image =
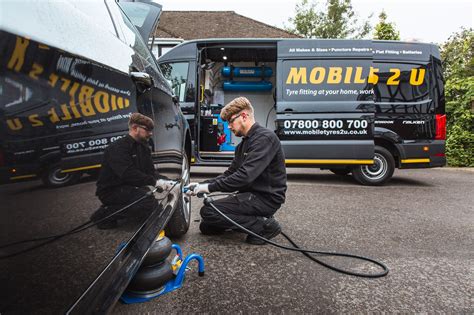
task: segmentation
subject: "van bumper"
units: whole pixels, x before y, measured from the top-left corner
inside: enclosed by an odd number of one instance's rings
[[[428,140],[421,142],[407,142],[395,145],[400,153],[399,168],[403,169],[410,168],[426,168],[441,167],[446,165],[445,146],[445,140]]]

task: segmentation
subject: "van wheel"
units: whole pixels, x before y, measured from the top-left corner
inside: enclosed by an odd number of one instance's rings
[[[328,169],[333,173],[337,175],[343,176],[348,175],[351,171],[352,170],[348,167],[344,168],[332,169]]]
[[[374,165],[365,165],[357,166],[352,169],[352,175],[356,181],[363,185],[375,186],[382,185],[388,181],[392,176],[394,172],[395,166],[395,162],[393,157],[389,151],[383,147],[379,146],[375,146]]]
[[[165,229],[165,234],[174,237],[180,237],[186,234],[189,228],[191,219],[191,199],[182,192],[182,185],[180,188],[180,193],[178,203],[176,208]],[[190,184],[190,167],[188,159],[184,153],[182,164],[182,172],[183,186]]]
[[[76,172],[62,173],[59,163],[55,163],[50,167],[43,173],[42,178],[43,183],[48,187],[56,188],[57,187],[61,187],[74,184],[78,182],[82,175],[82,172]]]

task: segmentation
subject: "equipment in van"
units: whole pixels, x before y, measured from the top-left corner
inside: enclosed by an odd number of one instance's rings
[[[230,78],[230,81],[223,81],[223,91],[271,91],[273,87],[272,83],[268,81],[265,81],[265,78],[273,76],[273,70],[269,67],[264,66],[258,67],[235,67],[233,65],[229,66],[223,66],[221,72],[222,76]],[[234,81],[233,78],[235,77],[255,77],[262,79],[259,81]]]
[[[252,235],[264,241],[269,244],[282,249],[301,253],[313,261],[321,265],[334,271],[348,275],[366,278],[378,278],[386,276],[389,271],[388,267],[383,263],[368,257],[360,256],[346,253],[330,252],[312,250],[300,248],[289,236],[282,231],[281,233],[289,242],[293,247],[286,246],[276,243],[261,236],[247,229],[236,222],[223,213],[213,204],[213,196],[225,196],[233,194],[222,193],[216,194],[212,196],[204,193],[200,193],[196,196],[199,198],[204,198],[204,204],[211,207],[219,214],[232,224],[244,232]],[[315,255],[328,257],[327,256],[343,257],[368,262],[382,268],[382,271],[378,273],[363,273],[340,268],[323,261],[313,256]],[[190,190],[194,189],[194,186],[183,186],[183,192],[185,193]]]

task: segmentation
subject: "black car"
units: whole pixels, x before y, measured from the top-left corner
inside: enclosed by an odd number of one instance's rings
[[[9,1],[0,3],[0,124],[0,218],[0,313],[71,313],[107,312],[119,298],[139,266],[155,238],[163,228],[170,236],[182,236],[187,232],[190,221],[190,202],[182,193],[182,186],[189,182],[191,140],[188,124],[183,116],[178,101],[157,65],[147,43],[158,22],[162,7],[151,2],[79,1],[55,1],[25,2]],[[77,227],[86,222],[101,204],[95,196],[95,181],[84,173],[94,175],[100,168],[104,149],[112,142],[127,134],[129,115],[137,111],[154,119],[156,125],[150,144],[157,171],[179,182],[172,190],[156,194],[160,206],[115,229],[103,230],[93,226],[78,232]],[[56,189],[48,189],[40,180]]]

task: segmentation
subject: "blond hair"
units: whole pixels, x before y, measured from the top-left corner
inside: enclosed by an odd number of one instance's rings
[[[221,111],[220,116],[224,121],[228,121],[232,116],[244,110],[248,110],[253,116],[254,110],[249,100],[245,97],[238,97],[233,100],[227,104],[226,105]]]
[[[154,123],[152,119],[140,113],[132,113],[129,119],[129,120],[128,124],[130,128],[133,124],[140,125],[147,127],[149,130],[153,130],[154,126]]]

